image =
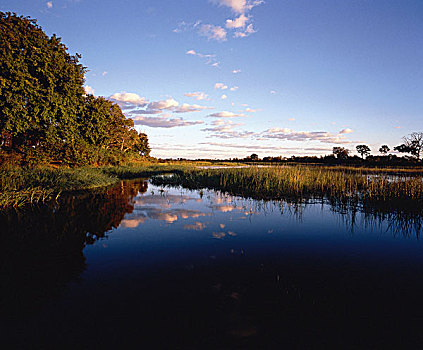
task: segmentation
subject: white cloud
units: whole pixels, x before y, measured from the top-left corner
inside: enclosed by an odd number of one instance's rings
[[[155,128],[170,128],[188,126],[200,124],[205,123],[202,121],[188,121],[181,118],[170,118],[166,115],[161,116],[153,117],[137,117],[133,118],[135,125],[143,125]]]
[[[213,3],[219,6],[225,6],[231,8],[235,13],[239,13],[241,14],[246,12],[250,10],[254,7],[264,3],[264,1],[262,0],[213,0],[209,0]]]
[[[214,87],[215,89],[219,89],[224,90],[228,89],[228,86],[222,83],[216,83]]]
[[[225,29],[223,27],[217,26],[210,24],[204,24],[200,26],[199,30],[199,34],[206,37],[210,40],[222,41],[226,41],[227,39],[227,33]]]
[[[125,107],[133,108],[138,107],[144,107],[148,102],[144,97],[140,97],[137,93],[131,93],[123,92],[121,93],[116,93],[111,96],[110,95],[110,99],[119,104],[120,106]]]
[[[252,109],[248,107],[245,109],[245,112],[250,113],[255,113],[259,110],[255,109]]]
[[[232,72],[233,74],[237,74],[241,72],[241,70],[239,69],[234,70]]]
[[[175,108],[178,107],[179,103],[175,100],[172,98],[168,98],[168,99],[160,101],[152,102],[148,104],[147,109],[152,110],[170,110]]]
[[[85,92],[88,96],[88,94],[94,95],[95,91],[94,88],[90,87],[92,86],[85,85],[84,88]]]
[[[194,50],[190,50],[186,52],[186,54],[191,55],[197,55],[196,51]]]
[[[295,131],[291,129],[287,128],[271,128],[261,133],[260,137],[264,139],[275,139],[291,141],[318,141],[323,143],[346,144],[353,143],[340,134],[334,135],[328,132],[324,131]]]
[[[237,38],[247,37],[248,36],[254,33],[256,33],[256,30],[254,30],[253,25],[254,24],[249,24],[245,30],[243,31],[238,31],[234,33],[234,37]]]
[[[273,90],[272,91],[271,89],[270,94],[277,94],[277,91]]]
[[[289,121],[295,121],[297,119],[293,118],[288,118]]]
[[[221,97],[221,99],[224,99],[222,100],[227,99],[227,95],[223,94]]]
[[[231,29],[244,28],[249,19],[251,19],[243,14],[241,14],[241,15],[233,20],[230,19],[226,20],[226,27]]]
[[[246,0],[211,0],[211,2],[220,6],[225,6],[230,7],[233,11],[237,13],[241,13],[245,12],[246,8],[247,2]]]
[[[103,71],[102,74],[102,76],[105,76],[109,73],[107,71]]]
[[[354,132],[352,129],[348,128],[342,130],[338,133],[341,134],[348,134]]]
[[[132,115],[137,115],[154,114],[158,114],[162,113],[162,110],[143,110],[137,109],[135,110],[134,110],[126,112],[127,114]]]
[[[46,3],[47,8],[51,9],[53,7],[53,3],[54,2],[50,1]]]
[[[139,109],[133,110],[127,113],[134,115],[157,114],[159,114],[166,110],[175,113],[179,113],[198,112],[207,109],[213,109],[213,107],[202,106],[195,104],[191,105],[186,103],[179,105],[178,101],[177,101],[172,98],[167,98],[166,100],[156,101],[150,102],[145,110]]]
[[[208,115],[208,117],[223,118],[243,117],[245,117],[245,114],[239,113],[241,114],[237,114],[232,112],[227,111],[223,111],[221,112],[215,113]]]
[[[231,91],[235,91],[239,89],[239,87],[237,86],[233,86],[235,87],[231,87],[230,90]]]
[[[188,97],[192,97],[196,99],[197,100],[205,100],[209,97],[208,96],[206,93],[202,92],[195,92],[191,93],[185,93],[184,95]]]
[[[207,109],[213,109],[213,107],[202,106],[200,105],[195,104],[191,105],[185,103],[175,109],[174,110],[175,113],[181,113],[194,112],[198,112]]]
[[[213,127],[202,129],[202,131],[205,131],[215,133],[233,133],[234,126],[235,127],[244,125],[241,123],[236,123],[231,120],[219,119],[218,119],[209,124],[213,126]]]

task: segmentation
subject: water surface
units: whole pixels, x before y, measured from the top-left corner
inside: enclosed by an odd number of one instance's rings
[[[382,348],[409,345],[423,345],[420,323],[423,317],[423,254],[420,240],[421,218],[366,213],[321,202],[303,204],[256,201],[204,190],[194,191],[154,187],[147,180],[125,181],[107,190],[63,197],[58,203],[1,216],[1,304],[4,338],[16,348],[77,347],[121,347],[133,343],[161,348],[279,348],[283,345],[295,348],[318,348],[335,345],[347,348]]]

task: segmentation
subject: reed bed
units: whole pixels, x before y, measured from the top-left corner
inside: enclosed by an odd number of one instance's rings
[[[329,198],[345,202],[375,202],[398,201],[423,205],[423,184],[422,177],[405,178],[391,177],[384,175],[370,177],[356,168],[351,169],[345,168],[341,171],[337,168],[297,166],[277,166],[279,167],[260,168],[254,167],[237,169],[233,168],[219,169],[208,169],[178,173],[171,177],[155,177],[152,182],[159,185],[171,185],[176,186],[180,185],[193,189],[207,188],[216,189],[233,194],[262,199],[278,199],[287,198],[300,200],[314,198]]]
[[[134,166],[100,167],[88,167],[71,169],[67,168],[35,167],[26,167],[10,166],[0,168],[0,210],[11,208],[19,208],[29,204],[35,204],[45,202],[54,199],[62,192],[89,190],[112,185],[123,179],[127,179],[143,177],[172,172],[180,172],[195,168],[191,165],[183,164],[176,165],[168,164],[153,164],[147,163]]]

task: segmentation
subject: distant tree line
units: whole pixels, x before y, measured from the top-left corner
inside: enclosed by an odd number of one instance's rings
[[[380,165],[417,165],[421,164],[421,157],[423,149],[423,132],[414,132],[403,138],[403,143],[393,148],[394,151],[406,154],[402,157],[395,154],[390,154],[391,148],[387,145],[381,145],[378,151],[382,155],[370,155],[371,150],[368,145],[362,144],[356,146],[356,150],[360,157],[350,155],[350,151],[344,147],[335,146],[332,150],[332,154],[323,156],[293,156],[288,158],[280,156],[273,157],[267,156],[260,159],[256,152],[242,159],[233,158],[229,161],[238,162],[255,162],[278,163],[288,162],[309,163],[334,164],[360,164],[362,163]]]
[[[79,63],[80,55],[69,55],[67,48],[56,35],[48,37],[37,24],[36,20],[10,13],[0,12],[0,156],[4,160],[13,156],[23,162],[59,162],[71,165],[106,164],[116,164],[132,158],[149,157],[150,150],[147,135],[136,131],[132,120],[125,117],[118,105],[104,98],[86,94],[83,87],[86,68]]]

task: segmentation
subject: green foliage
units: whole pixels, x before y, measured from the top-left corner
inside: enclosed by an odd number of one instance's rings
[[[0,13],[0,150],[21,154],[21,161],[27,164],[54,161],[70,165],[117,164],[135,156],[148,157],[150,151],[146,134],[137,134],[132,120],[125,117],[119,106],[101,97],[86,96],[83,88],[85,68],[79,63],[80,55],[73,56],[68,53],[65,45],[55,35],[48,37],[37,24],[35,20],[10,13]]]
[[[72,56],[67,53],[67,49],[56,36],[47,37],[34,20],[8,13],[0,13],[0,75],[0,108],[2,117],[0,121],[1,134],[11,136],[13,147],[36,147],[47,148],[53,145],[60,148],[65,146],[72,147],[76,128],[76,117],[79,111],[84,91],[83,87],[85,67],[78,63],[79,55]]]

